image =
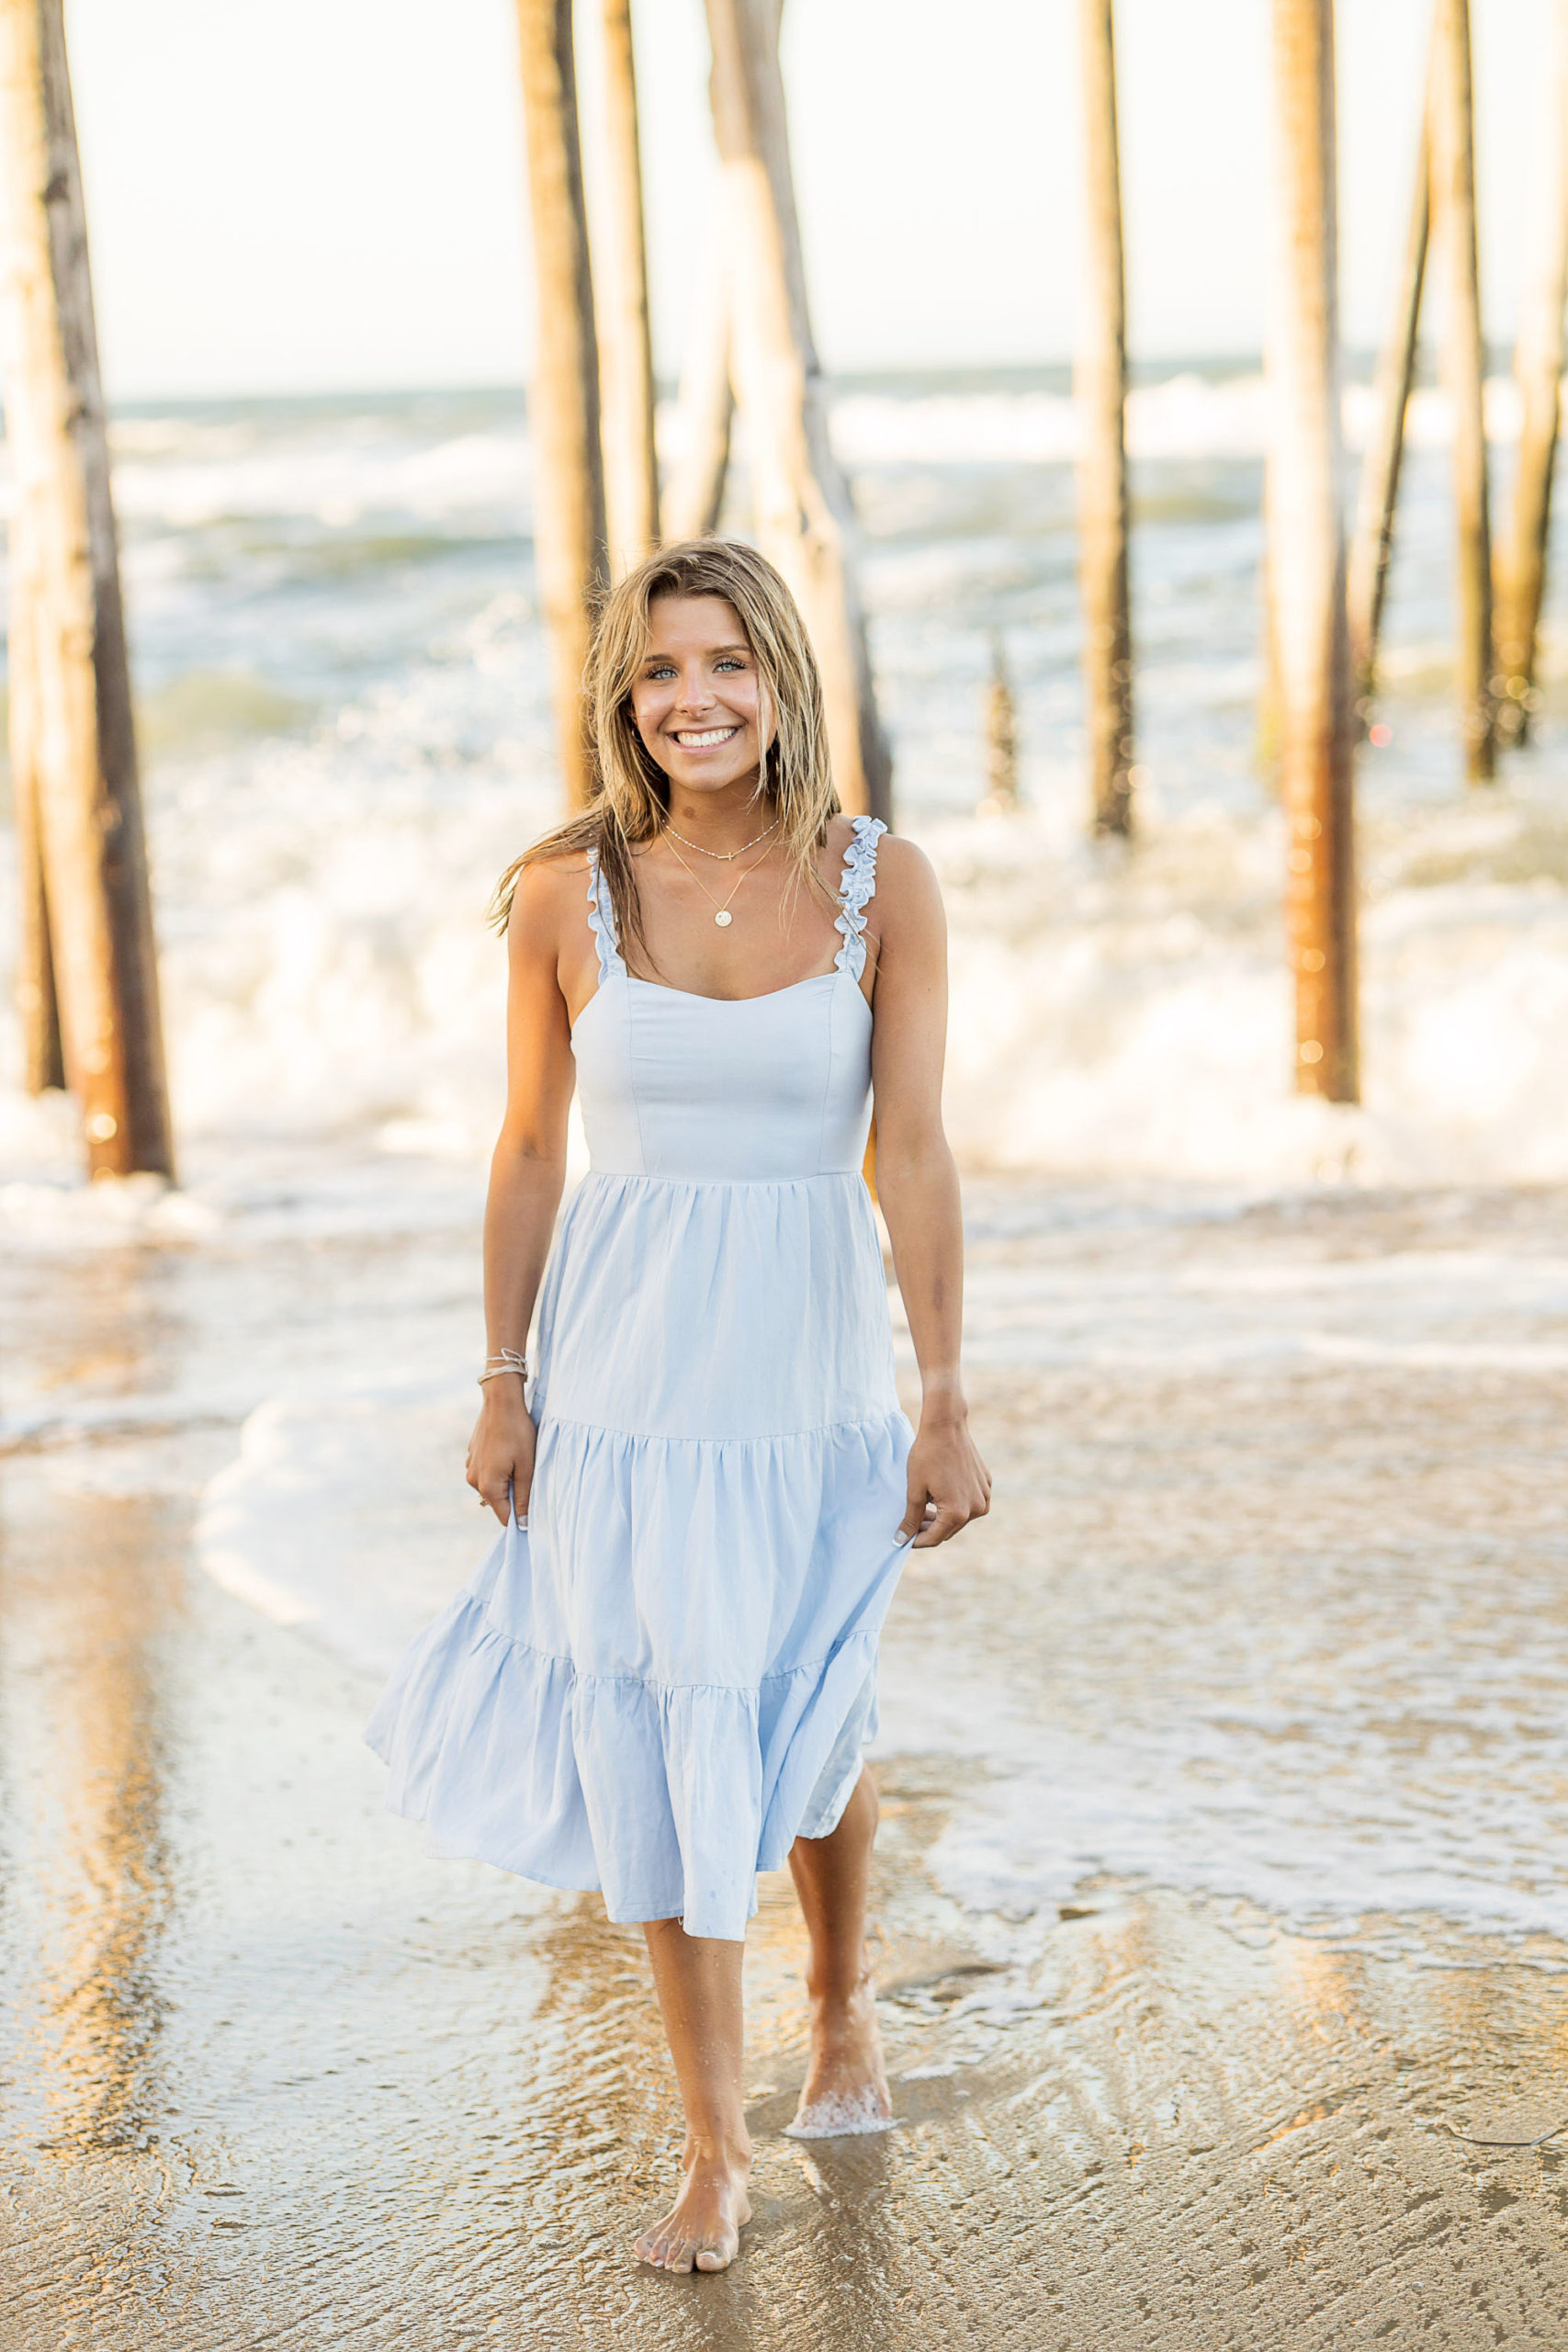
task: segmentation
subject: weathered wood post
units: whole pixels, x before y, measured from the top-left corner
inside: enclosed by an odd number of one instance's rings
[[[630,0],[603,0],[606,143],[604,236],[598,277],[598,319],[603,402],[603,443],[610,563],[615,577],[642,560],[659,541],[659,471],[655,443],[655,386],[650,328],[637,107]]]
[[[855,526],[849,489],[829,442],[825,389],[811,332],[789,153],[775,0],[705,0],[713,56],[711,96],[735,265],[729,277],[736,385],[749,428],[756,525],[761,546],[785,576],[801,604],[821,667],[835,778],[843,806],[849,812],[890,816],[892,763],[876,708],[864,617],[853,560]]]
[[[672,540],[707,537],[718,530],[729,467],[735,404],[729,282],[729,241],[719,235],[707,251],[705,282],[683,352],[678,401],[680,451],[663,497],[666,537]],[[782,19],[783,0],[772,0],[775,42]]]
[[[32,634],[39,586],[23,503],[18,499],[10,520],[8,552],[11,582],[8,651],[9,729],[18,898],[18,946],[16,993],[23,1046],[24,1083],[33,1096],[66,1084],[43,863],[39,798],[39,714]]]
[[[707,279],[685,343],[677,406],[680,449],[663,493],[665,530],[671,540],[705,537],[718,528],[728,468],[734,404],[731,373],[731,334],[726,247],[721,240],[708,255]]]
[[[1273,0],[1279,245],[1273,280],[1268,356],[1274,415],[1269,475],[1269,569],[1280,707],[1280,779],[1288,837],[1287,912],[1296,1003],[1296,1090],[1346,1102],[1358,1098],[1357,993],[1353,852],[1352,755],[1344,537],[1340,498],[1341,443],[1337,331],[1334,26],[1332,0]]]
[[[568,804],[581,806],[592,791],[592,768],[583,719],[581,682],[590,642],[593,600],[604,584],[606,538],[597,345],[579,129],[570,0],[516,0],[530,211],[537,295],[537,356],[529,406],[534,452],[534,530],[540,602],[549,637],[558,748]]]
[[[1380,353],[1374,379],[1371,425],[1362,462],[1357,514],[1349,554],[1348,589],[1352,680],[1358,718],[1365,725],[1375,689],[1377,658],[1404,445],[1405,419],[1414,381],[1428,245],[1430,164],[1424,97],[1411,217],[1388,335]]]
[[[1452,415],[1452,461],[1456,526],[1458,633],[1455,670],[1460,724],[1471,781],[1490,781],[1495,772],[1495,725],[1488,474],[1483,413],[1484,353],[1477,259],[1472,96],[1468,0],[1437,0],[1427,119],[1432,168],[1431,211],[1444,273],[1446,297],[1441,369]]]
[[[17,587],[20,661],[11,723],[23,845],[35,818],[39,854],[31,874],[31,936],[22,979],[46,991],[46,968],[57,990],[64,1072],[82,1102],[89,1171],[96,1177],[146,1171],[173,1175],[174,1159],[163,1047],[157,969],[84,205],[61,0],[0,0],[0,309],[7,424],[18,518]],[[43,1048],[48,1012],[34,1004],[34,1046]]]
[[[1522,310],[1514,363],[1520,409],[1520,432],[1511,510],[1497,580],[1497,658],[1503,685],[1497,711],[1499,734],[1506,744],[1521,745],[1528,741],[1534,701],[1539,627],[1543,597],[1553,474],[1559,427],[1559,390],[1564,355],[1564,311],[1568,299],[1568,0],[1559,0],[1554,16],[1553,87],[1544,215]]]
[[[1133,707],[1128,559],[1128,492],[1124,436],[1126,386],[1124,275],[1119,164],[1112,0],[1079,0],[1088,233],[1083,300],[1075,352],[1074,386],[1081,438],[1078,469],[1079,571],[1084,621],[1083,663],[1094,832],[1127,836],[1133,829]]]
[[[982,804],[982,809],[994,814],[1016,809],[1019,805],[1016,706],[1000,630],[992,637],[991,663],[985,698],[985,729],[987,791]]]

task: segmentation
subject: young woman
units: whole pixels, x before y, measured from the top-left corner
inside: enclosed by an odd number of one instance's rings
[[[405,1657],[367,1735],[392,1770],[391,1806],[429,1823],[438,1846],[562,1888],[603,1889],[612,1920],[642,1922],[686,2116],[682,2177],[672,2210],[637,2242],[641,2258],[676,2272],[726,2267],[748,2217],[740,1962],[758,1871],[790,1863],[809,1933],[810,2063],[794,2130],[805,2135],[884,2128],[891,2115],[863,1937],[877,1799],[860,1748],[874,1727],[876,1639],[907,1547],[939,1544],[988,1508],[990,1478],[968,1432],[960,1380],[961,1237],[957,1180],[940,1119],[945,1017],[944,924],[934,878],[918,849],[837,813],[817,666],[798,611],[778,573],[745,546],[710,540],[667,548],[617,585],[602,615],[589,679],[600,781],[592,805],[513,865],[497,893],[510,953],[508,1108],[492,1165],[484,1243],[489,1357],[467,1476],[504,1532],[471,1585]],[[874,1091],[877,1185],[923,1385],[918,1433],[897,1409],[880,1245],[861,1168]],[[592,1159],[552,1242],[575,1082]],[[537,1358],[522,1362],[538,1294]]]

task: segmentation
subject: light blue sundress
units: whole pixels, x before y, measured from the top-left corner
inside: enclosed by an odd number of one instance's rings
[[[756,1904],[756,1871],[781,1867],[796,1835],[822,1836],[838,1823],[874,1725],[877,1635],[899,1572],[909,1427],[897,1402],[885,1276],[873,1207],[861,1172],[870,1111],[872,1013],[861,987],[881,823],[859,818],[844,858],[834,970],[758,998],[716,1001],[629,977],[618,948],[608,888],[591,866],[588,917],[598,944],[598,989],[573,1024],[572,1044],[591,1166],[561,1217],[541,1293],[531,1407],[539,1434],[528,1516],[502,1534],[469,1585],[404,1656],[367,1733],[391,1772],[389,1807],[427,1823],[439,1852],[479,1858],[557,1888],[602,1889],[614,1921],[680,1917],[689,1934],[739,1939]]]

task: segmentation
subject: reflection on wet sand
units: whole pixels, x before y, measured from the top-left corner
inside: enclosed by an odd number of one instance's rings
[[[171,1901],[170,1861],[162,1825],[164,1740],[156,1644],[178,1600],[181,1570],[144,1506],[87,1494],[76,1503],[81,1565],[73,1575],[49,1575],[12,1565],[1,1583],[12,1833],[27,1836],[27,1814],[16,1781],[25,1774],[37,1802],[30,1948],[14,1954],[13,1996],[29,2016],[30,2091],[41,2109],[39,2147],[68,2157],[150,2145],[165,2101],[157,2075],[157,2045],[164,2007],[156,1970],[156,1943]]]
[[[13,1459],[5,1493],[5,1747],[0,1879],[11,2247],[0,2352],[1209,2352],[1506,2346],[1568,2340],[1563,2152],[1477,2149],[1450,2135],[1542,2132],[1559,2120],[1568,2019],[1568,1947],[1551,1931],[1561,1796],[1549,1724],[1563,1614],[1559,1396],[1540,1368],[1468,1374],[1245,1353],[1243,1330],[1308,1262],[1404,1266],[1409,1315],[1432,1315],[1437,1276],[1409,1255],[1421,1204],[1347,1200],[1293,1217],[1066,1237],[1010,1227],[996,1244],[994,1352],[975,1384],[1010,1512],[906,1580],[887,1637],[875,1955],[897,2130],[836,2144],[785,2138],[804,2068],[803,1930],[786,1875],[763,1880],[746,1973],[756,2219],[729,2273],[679,2279],[638,2268],[630,2241],[670,2193],[681,2122],[638,1931],[607,1926],[594,1899],[538,1891],[475,1866],[437,1862],[383,1809],[380,1772],[360,1743],[366,1680],[183,1569],[198,1488],[232,1450],[232,1433],[168,1416],[134,1440],[96,1428]],[[204,1274],[148,1254],[138,1315],[199,1307],[184,1392],[207,1410],[213,1366],[331,1304],[334,1345],[352,1352],[385,1308],[387,1257],[312,1249]],[[1086,1365],[1067,1327],[1148,1321],[1162,1262],[1185,1283],[1182,1340],[1205,1316],[1213,1354],[1201,1381],[1172,1368],[1158,1330]],[[1450,1890],[1517,1906],[1513,1930],[1410,1899],[1413,1843]],[[1510,1205],[1519,1262],[1566,1263],[1560,1205],[1522,1195]],[[411,1325],[451,1279],[446,1239],[400,1261]],[[1043,1362],[1006,1356],[1000,1325],[1028,1275],[1051,1295],[1031,1307]],[[1497,1230],[1497,1204],[1458,1204],[1443,1231]],[[85,1297],[99,1363],[114,1322]],[[1391,1276],[1365,1313],[1388,1325]],[[59,1267],[37,1280],[59,1317]]]

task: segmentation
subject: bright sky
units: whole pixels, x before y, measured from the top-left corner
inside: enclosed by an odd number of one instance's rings
[[[531,316],[512,0],[75,0],[67,3],[102,342],[111,397],[515,381],[527,367]],[[1058,0],[786,0],[784,57],[817,335],[829,368],[1056,360],[1069,352],[1077,253],[1075,6]],[[1260,344],[1268,185],[1268,0],[1121,0],[1117,17],[1134,356],[1255,351]],[[1406,214],[1428,0],[1340,0],[1340,234],[1347,338],[1375,343]],[[660,365],[672,373],[701,280],[713,175],[701,0],[634,0]],[[1542,148],[1548,0],[1490,0],[1475,10],[1484,300],[1492,334],[1510,334]],[[592,154],[596,0],[578,0],[581,79]]]

